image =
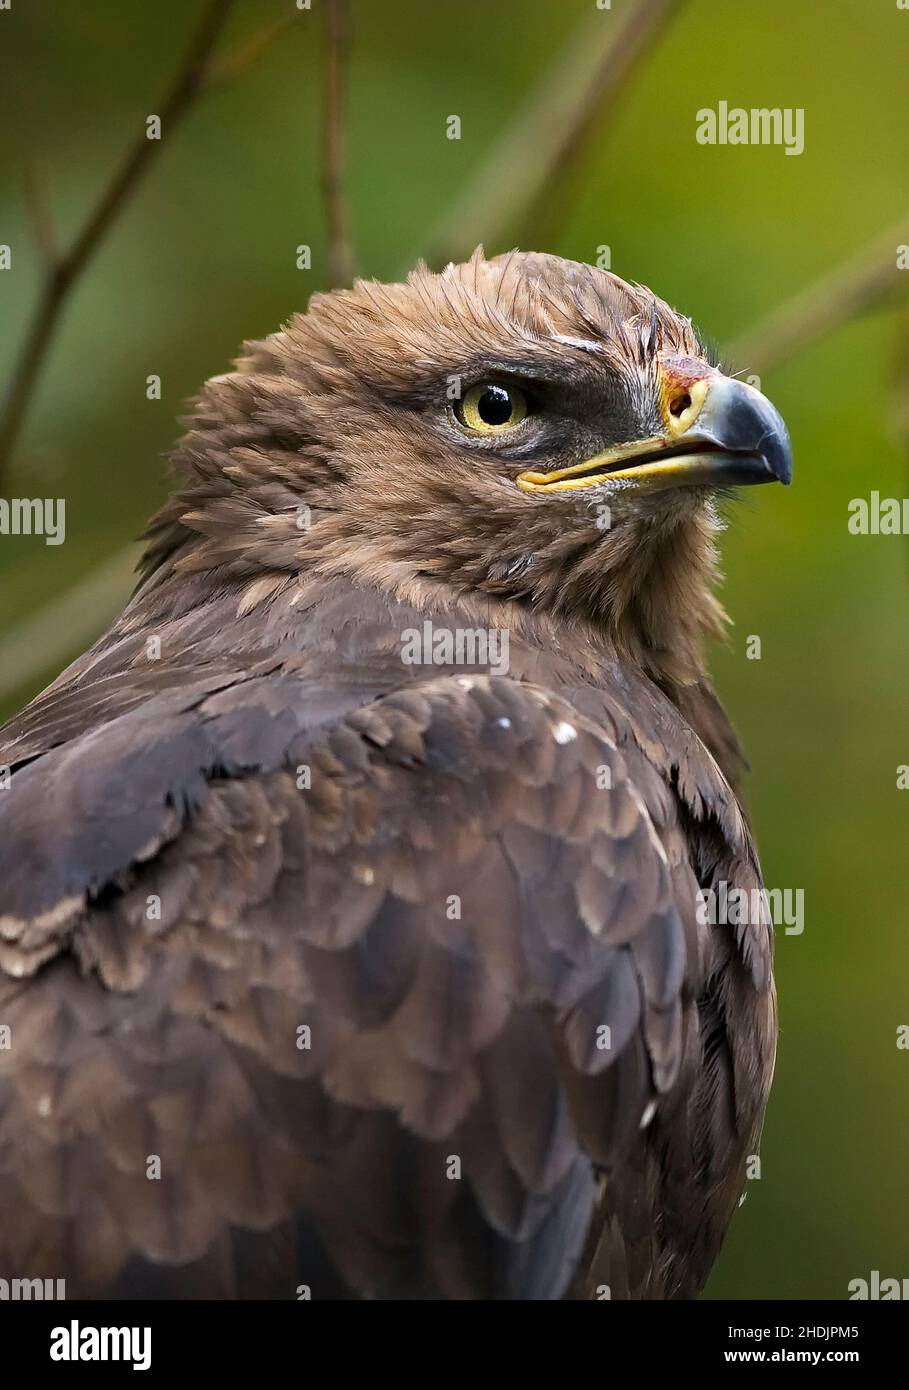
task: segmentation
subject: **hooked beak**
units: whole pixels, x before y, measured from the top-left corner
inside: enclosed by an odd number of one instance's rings
[[[773,405],[754,387],[683,358],[661,364],[661,400],[666,427],[664,433],[619,445],[570,467],[549,472],[526,471],[517,477],[517,486],[524,491],[540,493],[566,492],[594,487],[648,491],[691,485],[718,487],[779,481],[788,485],[792,474],[791,445],[785,423]]]

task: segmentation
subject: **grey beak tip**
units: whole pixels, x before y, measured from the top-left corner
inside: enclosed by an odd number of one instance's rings
[[[793,470],[791,445],[787,434],[782,436],[778,436],[773,442],[773,447],[765,455],[769,465],[777,480],[787,487],[791,484]]]
[[[756,389],[733,378],[721,378],[712,388],[694,429],[705,429],[709,438],[734,451],[749,452],[762,459],[771,477],[788,486],[792,479],[792,454],[790,438],[784,421],[772,403]]]

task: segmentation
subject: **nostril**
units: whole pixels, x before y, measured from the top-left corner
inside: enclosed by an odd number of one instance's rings
[[[685,392],[675,397],[670,404],[670,412],[673,417],[678,418],[693,404],[689,393]]]

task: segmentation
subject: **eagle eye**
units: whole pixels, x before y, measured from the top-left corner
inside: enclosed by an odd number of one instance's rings
[[[459,423],[472,432],[487,435],[502,433],[513,428],[528,415],[528,401],[524,392],[516,386],[492,382],[484,382],[472,386],[454,406],[454,412]]]

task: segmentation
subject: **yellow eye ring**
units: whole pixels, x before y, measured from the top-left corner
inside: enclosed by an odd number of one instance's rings
[[[484,382],[471,387],[460,400],[455,403],[455,414],[460,423],[473,432],[488,435],[500,434],[512,429],[524,419],[528,412],[527,398],[520,388],[495,382]]]

